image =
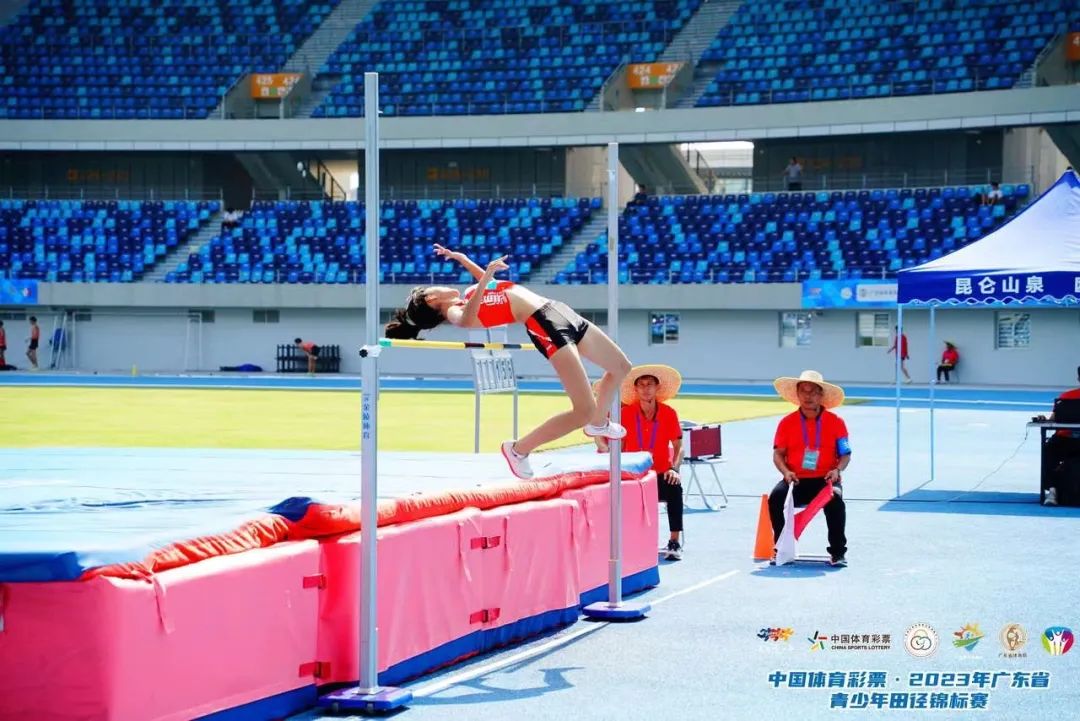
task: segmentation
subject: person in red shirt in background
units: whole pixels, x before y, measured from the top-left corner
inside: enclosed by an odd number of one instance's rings
[[[5,352],[7,348],[6,343],[6,332],[4,329],[2,320],[0,323],[0,368],[6,366]]]
[[[320,350],[319,346],[309,341],[305,342],[299,337],[294,339],[295,346],[301,349],[307,355],[308,371],[309,374],[314,374],[316,371],[317,360],[319,356]]]
[[[908,347],[908,340],[905,334],[899,332],[897,326],[894,326],[894,335],[892,343],[886,354],[896,353],[898,338],[900,347],[900,364],[901,370],[907,382],[911,384],[912,380],[906,368],[906,362],[909,358]]]
[[[466,255],[435,244],[436,256],[459,263],[477,282],[462,294],[457,289],[441,286],[420,286],[411,291],[404,307],[398,308],[384,330],[386,337],[393,339],[416,339],[421,331],[434,328],[445,322],[464,328],[489,328],[521,323],[533,344],[555,370],[572,405],[571,409],[554,415],[520,439],[503,441],[500,449],[513,474],[520,479],[531,479],[535,475],[528,456],[536,448],[581,428],[590,437],[623,438],[627,430],[607,416],[607,409],[632,366],[623,351],[599,328],[564,303],[546,298],[512,281],[494,279],[495,273],[509,269],[505,256],[493,258],[483,270]],[[594,394],[582,358],[594,363],[605,371]]]
[[[946,348],[943,352],[937,371],[937,377],[938,383],[942,381],[943,374],[945,382],[950,382],[950,373],[955,367],[959,360],[959,356],[957,348],[952,342],[945,341]]]
[[[668,543],[661,551],[667,560],[682,560],[680,537],[683,528],[683,489],[679,472],[683,456],[682,429],[677,413],[667,402],[675,397],[681,385],[681,376],[674,368],[664,365],[643,365],[633,367],[621,386],[621,424],[627,431],[622,448],[624,452],[648,451],[653,455],[653,469],[657,475],[659,502],[666,502],[670,537]],[[602,451],[609,450],[606,439],[596,438],[597,446]]]
[[[833,487],[833,497],[823,508],[828,529],[829,551],[832,566],[846,566],[847,543],[845,535],[846,509],[842,495],[842,473],[850,463],[851,451],[846,423],[829,409],[842,405],[844,398],[843,388],[824,381],[820,372],[805,369],[798,378],[784,377],[775,380],[774,386],[781,397],[799,406],[797,410],[783,417],[779,423],[774,440],[773,462],[783,477],[770,493],[768,504],[774,535],[774,542],[778,540],[784,525],[784,508],[789,484],[794,484],[794,501],[796,506],[808,504],[830,482]]]
[[[1064,471],[1064,464],[1073,457],[1080,457],[1080,431],[1061,429],[1048,439],[1042,455],[1045,466],[1043,473],[1046,478],[1054,478],[1058,471]],[[1050,486],[1044,491],[1043,505],[1054,506],[1058,505],[1058,490],[1056,486]],[[1063,392],[1057,399],[1080,399],[1080,386]],[[1033,421],[1037,422],[1054,421],[1054,414],[1050,412],[1049,416],[1041,415],[1033,417]],[[1077,380],[1080,384],[1080,365],[1077,369]]]

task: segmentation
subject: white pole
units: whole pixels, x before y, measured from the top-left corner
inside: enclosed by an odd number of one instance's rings
[[[362,418],[361,463],[362,481],[360,631],[359,689],[361,693],[372,693],[378,688],[377,671],[378,635],[376,605],[377,558],[377,472],[378,358],[376,353],[369,353],[362,361]],[[379,229],[380,207],[378,87],[378,73],[364,73],[365,109],[365,177],[366,231],[365,341],[370,348],[376,346],[379,336]]]
[[[895,447],[895,496],[900,497],[901,473],[900,457],[901,449],[901,415],[900,411],[901,401],[901,389],[900,382],[902,356],[903,320],[903,305],[898,305],[897,327],[895,340],[896,344],[895,354],[896,353],[894,373],[895,377],[895,426],[896,430]]]
[[[618,312],[619,268],[618,208],[619,204],[618,185],[619,153],[618,143],[608,143],[607,155],[608,161],[608,225],[607,236],[608,264],[608,334],[617,345],[619,320]],[[610,476],[610,563],[608,603],[613,607],[621,604],[622,550],[621,440],[611,440],[609,444]],[[610,414],[613,422],[619,422],[621,415],[620,395],[617,389],[611,405]]]
[[[931,375],[930,380],[929,405],[929,431],[930,465],[929,481],[933,482],[935,478],[935,405],[936,369],[933,350],[936,346],[935,317],[935,306],[931,304],[929,312],[929,329],[930,343],[927,351],[928,355]]]

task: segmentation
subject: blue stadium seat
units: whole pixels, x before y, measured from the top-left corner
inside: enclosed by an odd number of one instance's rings
[[[981,207],[975,199],[975,187],[888,189],[862,191],[741,195],[724,198],[704,196],[636,196],[620,216],[620,273],[633,283],[799,282],[808,278],[891,277],[901,268],[961,248],[996,228],[1020,209],[1018,203]],[[606,240],[601,238],[576,256],[554,279],[555,283],[574,284],[596,282],[607,269]],[[918,207],[933,198],[941,209]],[[900,208],[900,198],[912,200],[911,208]],[[802,208],[798,214],[788,210],[794,204]]]

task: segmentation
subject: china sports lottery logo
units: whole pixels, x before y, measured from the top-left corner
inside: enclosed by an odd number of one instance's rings
[[[1058,626],[1047,628],[1042,635],[1041,639],[1043,647],[1051,655],[1058,656],[1063,655],[1071,649],[1074,643],[1074,635],[1070,628]]]
[[[904,639],[904,647],[913,656],[922,658],[931,656],[935,653],[939,645],[939,639],[936,630],[928,624],[915,624],[907,630]]]

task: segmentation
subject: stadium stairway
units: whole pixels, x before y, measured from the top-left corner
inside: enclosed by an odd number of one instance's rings
[[[341,0],[337,7],[287,62],[283,68],[284,72],[302,72],[307,71],[316,74],[329,57],[373,8],[378,0]]]
[[[551,256],[548,260],[535,270],[529,279],[529,283],[552,283],[556,274],[574,261],[578,254],[585,250],[590,243],[599,242],[601,237],[606,244],[607,208],[602,208],[595,212],[588,223],[557,252]]]
[[[694,15],[674,38],[656,62],[675,62],[688,61],[696,63],[721,30],[742,4],[742,0],[714,0],[702,4]]]
[[[208,220],[188,242],[178,246],[143,276],[143,282],[163,282],[167,273],[171,270],[175,270],[177,265],[180,261],[188,259],[189,255],[197,253],[205,245],[221,232],[221,222],[224,214],[223,209],[212,214]]]
[[[698,77],[697,62],[719,32],[742,4],[742,0],[714,0],[700,5],[697,11],[673,39],[656,62],[683,62],[688,61],[695,64],[694,83],[689,93],[674,107],[692,107],[697,97],[704,93],[719,66],[710,67]],[[585,111],[598,111],[603,97],[603,85],[600,90],[587,106]],[[694,99],[685,104],[686,98],[691,97]],[[622,72],[621,66],[616,72]]]
[[[15,18],[22,10],[24,6],[28,4],[29,0],[0,0],[0,27]]]
[[[367,15],[378,0],[341,0],[325,20],[294,53],[280,70],[280,72],[308,72],[314,76],[330,56],[345,39],[353,29]],[[333,83],[316,86],[310,96],[303,101],[293,117],[303,118],[311,116],[311,112],[320,104],[332,87]],[[223,112],[220,103],[208,117],[212,119],[220,118]]]

